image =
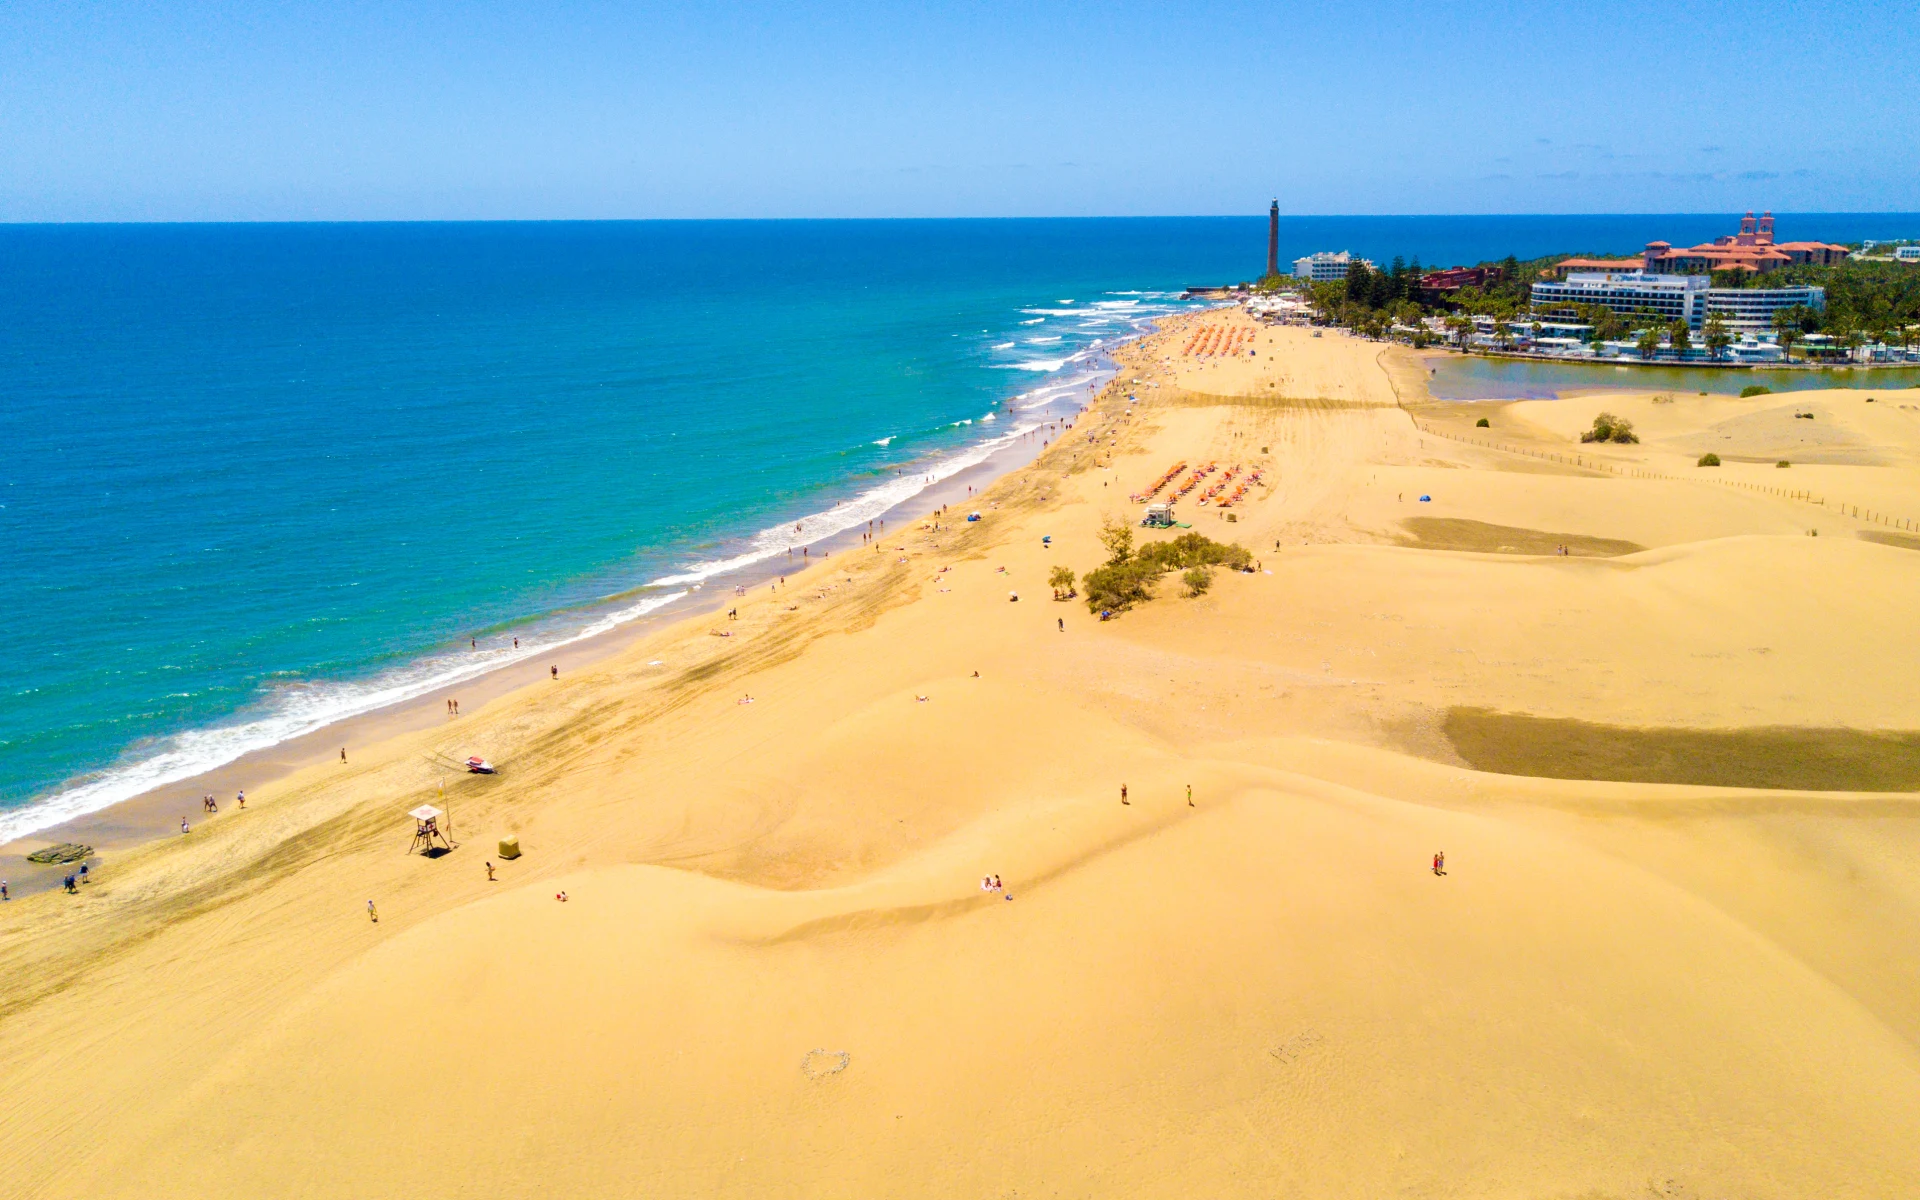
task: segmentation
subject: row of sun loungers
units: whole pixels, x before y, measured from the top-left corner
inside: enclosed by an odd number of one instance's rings
[[[1216,325],[1203,325],[1193,334],[1183,348],[1182,354],[1202,356],[1236,354],[1251,336],[1253,331],[1245,327]]]
[[[1141,492],[1130,496],[1130,500],[1136,503],[1143,503],[1151,499],[1161,490],[1174,480],[1187,466],[1186,460],[1182,460],[1167,470],[1153,485]]]

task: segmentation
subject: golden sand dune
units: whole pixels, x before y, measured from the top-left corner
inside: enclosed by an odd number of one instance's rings
[[[17,1196],[966,1196],[1899,1197],[1920,1175],[1920,650],[1910,636],[1920,555],[1854,535],[1894,529],[1817,504],[1745,463],[1705,477],[1683,447],[1768,402],[1614,397],[1476,407],[1425,403],[1416,366],[1377,344],[1283,329],[1241,335],[1244,359],[1189,361],[1179,324],[1131,349],[1121,380],[1068,436],[980,500],[984,522],[905,533],[754,596],[722,640],[698,617],[566,678],[507,695],[450,730],[407,735],[265,787],[250,810],[119,860],[82,903],[41,895],[0,912],[0,1161]],[[1251,547],[1260,565],[1189,599],[1175,577],[1116,622],[1046,598],[1050,567],[1097,565],[1097,526],[1180,459],[1265,472],[1233,509],[1179,505],[1195,530]],[[1874,414],[1833,418],[1863,458],[1805,470],[1890,512],[1920,514],[1920,424]],[[428,753],[485,744],[503,773],[446,780],[461,848],[437,860],[406,856],[406,808],[441,793]],[[1582,448],[1576,437],[1602,406],[1636,420],[1640,445]],[[480,860],[510,831],[528,851],[488,884]],[[1854,414],[1847,392],[1799,401]]]

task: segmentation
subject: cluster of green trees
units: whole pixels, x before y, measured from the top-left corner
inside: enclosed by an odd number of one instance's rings
[[[1353,264],[1345,279],[1308,284],[1306,295],[1323,321],[1371,336],[1384,338],[1395,324],[1416,329],[1426,317],[1444,314],[1457,318],[1448,325],[1453,337],[1463,341],[1471,332],[1473,315],[1493,316],[1500,323],[1518,322],[1528,310],[1530,283],[1558,258],[1521,261],[1510,255],[1502,261],[1477,264],[1491,273],[1485,285],[1429,294],[1420,287],[1420,278],[1427,273],[1416,257],[1411,262],[1397,255],[1386,269],[1374,269],[1360,263]],[[1262,282],[1268,290],[1288,285],[1289,280],[1278,278]],[[1428,344],[1429,336],[1423,329],[1412,336],[1416,345]]]
[[[1714,286],[1741,287],[1821,286],[1826,292],[1825,312],[1804,308],[1788,310],[1776,317],[1775,327],[1784,342],[1800,340],[1805,333],[1822,332],[1832,336],[1839,347],[1854,348],[1869,340],[1908,347],[1920,334],[1920,267],[1910,263],[1849,261],[1827,266],[1812,264],[1786,266],[1762,275],[1736,271],[1714,273]]]
[[[1541,322],[1529,311],[1530,283],[1567,256],[1556,256],[1478,264],[1498,272],[1485,286],[1431,294],[1420,289],[1421,265],[1398,257],[1382,271],[1355,264],[1345,280],[1309,284],[1305,293],[1322,320],[1373,337],[1386,337],[1395,325],[1419,330],[1410,338],[1417,345],[1431,344],[1432,335],[1420,327],[1424,318],[1444,315],[1448,338],[1465,346],[1473,333],[1472,316],[1492,316],[1497,343],[1525,322],[1538,334]],[[1772,287],[1810,284],[1826,289],[1825,311],[1797,306],[1775,314],[1774,329],[1789,358],[1810,333],[1826,333],[1834,339],[1829,353],[1842,354],[1870,340],[1907,347],[1920,339],[1920,268],[1911,263],[1850,261],[1830,266],[1794,265],[1761,275],[1740,271],[1716,272],[1712,283],[1718,287]],[[1733,334],[1715,314],[1698,333],[1653,311],[1619,314],[1598,306],[1573,305],[1548,315],[1589,325],[1594,343],[1634,338],[1642,357],[1652,358],[1665,342],[1682,351],[1698,341],[1717,358],[1734,343]],[[1286,279],[1270,279],[1262,287],[1284,287]]]
[[[1197,596],[1207,590],[1212,581],[1212,569],[1217,566],[1243,570],[1252,564],[1252,554],[1242,546],[1216,542],[1194,531],[1168,541],[1147,543],[1135,550],[1132,526],[1112,519],[1103,525],[1099,537],[1109,556],[1106,562],[1083,577],[1089,611],[1122,611],[1134,604],[1152,599],[1156,581],[1171,571],[1180,570],[1189,595]],[[1062,590],[1055,584],[1056,597]]]

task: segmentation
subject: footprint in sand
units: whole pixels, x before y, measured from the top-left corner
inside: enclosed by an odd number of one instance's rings
[[[803,1058],[802,1066],[803,1072],[809,1079],[818,1080],[843,1072],[850,1064],[850,1053],[845,1051],[831,1051],[823,1049],[812,1049]]]
[[[1268,1053],[1283,1063],[1290,1065],[1298,1061],[1306,1051],[1324,1040],[1324,1036],[1315,1030],[1306,1030],[1269,1049]]]

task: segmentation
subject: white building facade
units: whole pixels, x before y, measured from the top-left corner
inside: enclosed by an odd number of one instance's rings
[[[1710,281],[1704,276],[1663,275],[1640,272],[1572,272],[1562,281],[1542,281],[1531,285],[1530,302],[1536,313],[1549,313],[1555,310],[1572,311],[1575,305],[1593,305],[1624,315],[1650,313],[1668,323],[1680,319],[1697,328],[1704,322]]]
[[[1345,279],[1352,265],[1358,263],[1373,269],[1373,264],[1368,260],[1355,258],[1347,251],[1334,252],[1321,252],[1295,260],[1293,273],[1296,277],[1313,282],[1318,282]]]
[[[1740,332],[1772,330],[1775,313],[1784,309],[1803,307],[1819,311],[1824,310],[1825,298],[1824,288],[1813,286],[1796,286],[1773,288],[1711,288],[1707,294],[1707,311],[1709,315],[1719,315],[1731,331]]]
[[[1824,288],[1810,286],[1767,288],[1712,288],[1706,275],[1673,275],[1638,272],[1573,272],[1563,281],[1542,281],[1531,286],[1530,301],[1536,314],[1576,311],[1574,305],[1594,305],[1622,315],[1652,314],[1665,323],[1683,319],[1691,329],[1701,329],[1709,315],[1718,314],[1733,332],[1771,329],[1775,312],[1797,306],[1823,311],[1825,300]]]

